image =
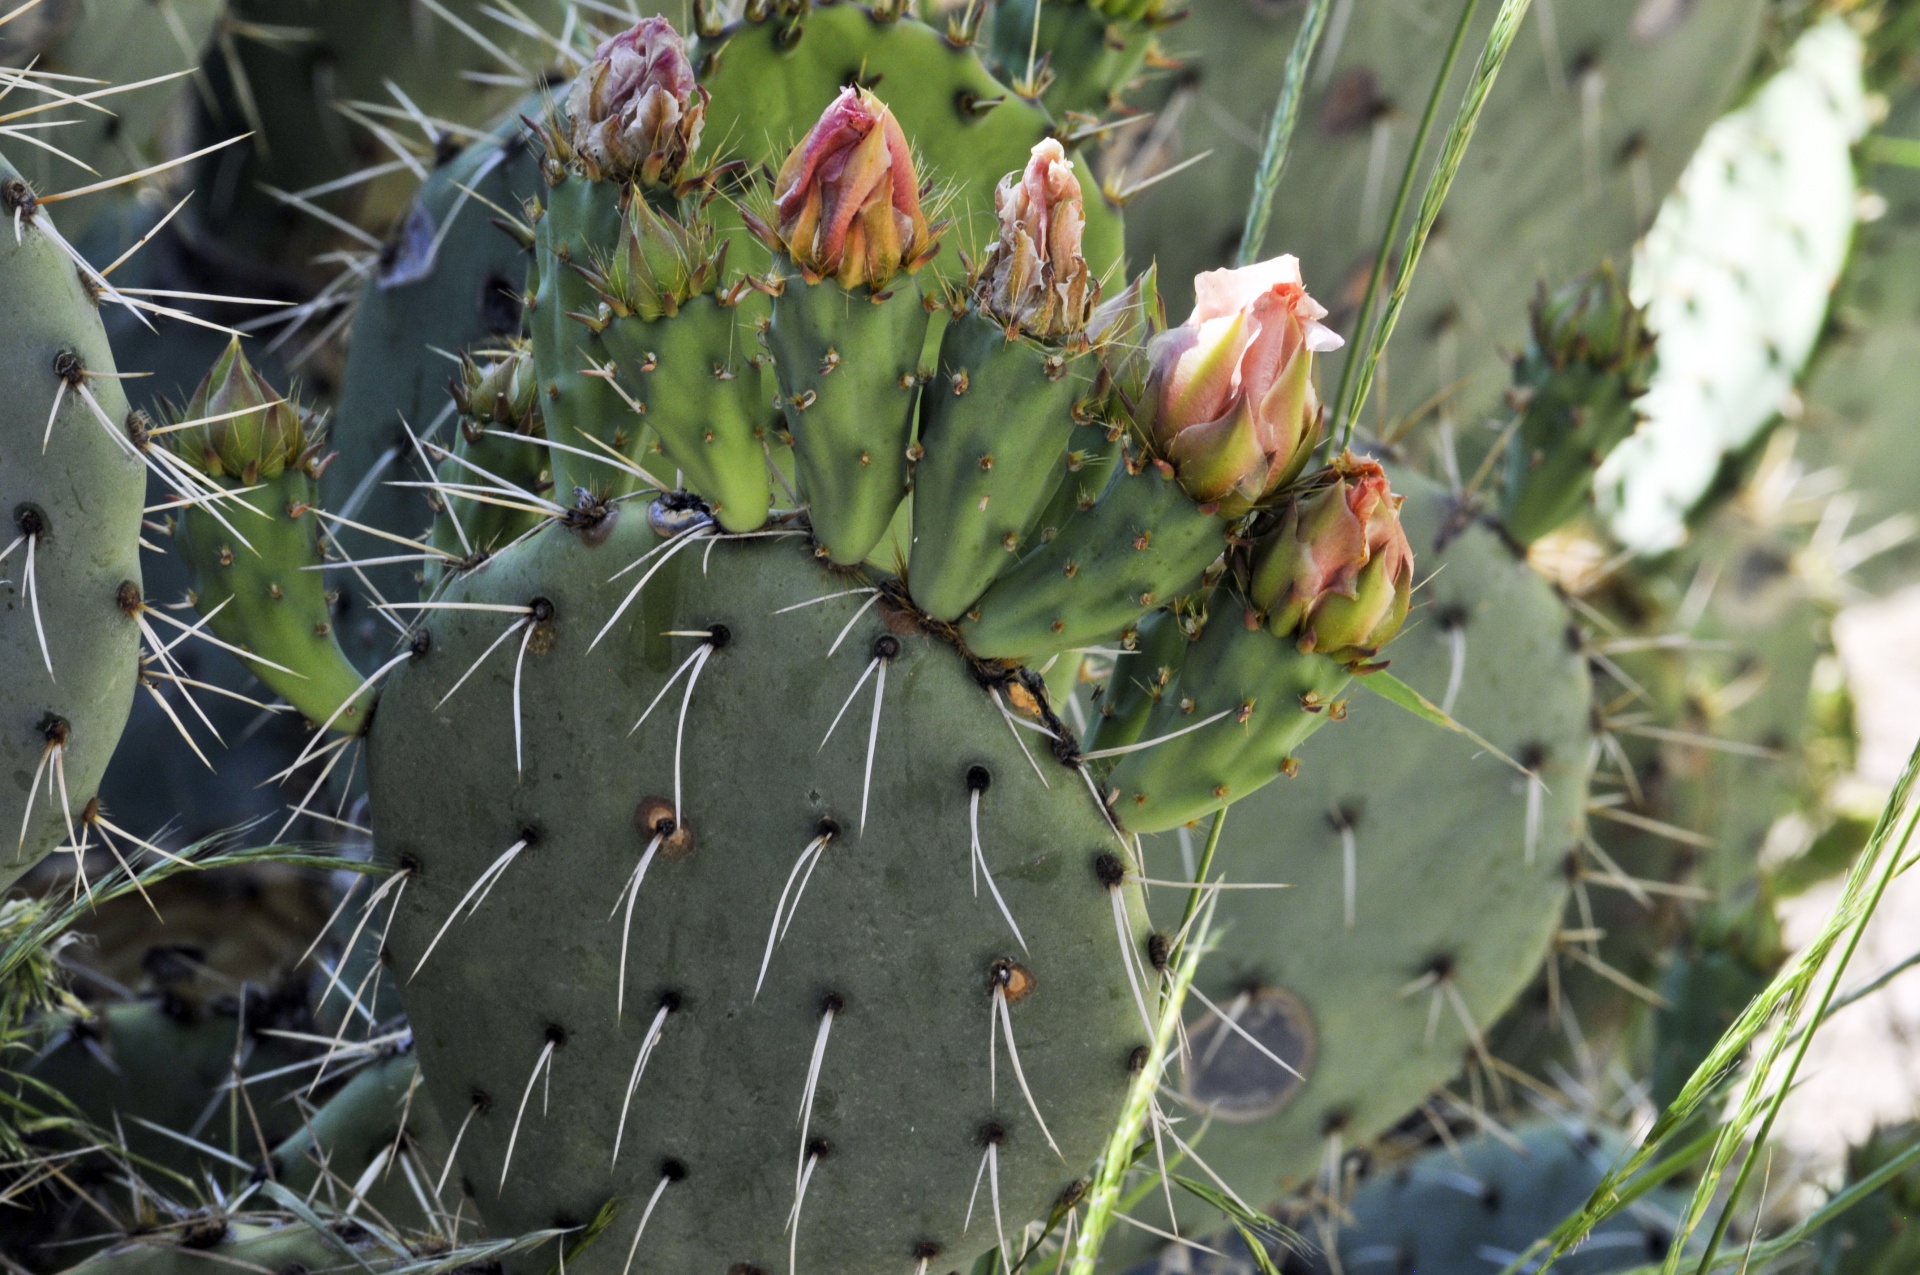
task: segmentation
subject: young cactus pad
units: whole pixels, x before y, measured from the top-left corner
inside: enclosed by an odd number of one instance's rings
[[[459,1157],[487,1225],[504,1235],[619,1208],[611,1228],[567,1260],[571,1270],[619,1272],[632,1251],[641,1269],[890,1271],[924,1258],[961,1269],[1057,1201],[1099,1152],[1144,1043],[1145,921],[1121,846],[1080,775],[1028,741],[954,649],[911,628],[891,602],[816,564],[801,536],[716,537],[700,518],[663,542],[638,504],[626,505],[604,538],[553,525],[449,586],[447,602],[499,608],[427,611],[410,662],[385,690],[370,741],[380,857],[409,877],[388,941],[432,1098],[449,1129],[468,1121]],[[618,608],[634,563],[653,574],[629,609]],[[1025,683],[1001,688],[1001,703],[1032,702]]]
[[[8,227],[0,237],[0,409],[0,667],[0,886],[6,887],[65,838],[75,838],[129,713],[140,667],[138,616],[143,603],[138,545],[145,476],[126,431],[130,416],[90,288],[28,184],[0,158],[0,211]]]
[[[1287,882],[1291,889],[1226,891],[1218,906],[1233,938],[1202,970],[1196,988],[1306,1075],[1299,1081],[1223,1029],[1202,1002],[1191,1002],[1188,1031],[1208,1063],[1191,1071],[1188,1089],[1216,1113],[1201,1153],[1250,1202],[1266,1203],[1311,1177],[1324,1160],[1329,1135],[1352,1147],[1377,1136],[1460,1070],[1471,1049],[1466,1020],[1486,1028],[1528,983],[1544,953],[1566,898],[1566,858],[1576,847],[1585,805],[1590,684],[1580,655],[1565,642],[1570,616],[1551,590],[1490,531],[1475,524],[1437,545],[1455,510],[1443,487],[1396,469],[1407,532],[1430,579],[1417,595],[1423,620],[1389,647],[1395,674],[1542,776],[1535,784],[1458,736],[1427,726],[1356,686],[1347,720],[1328,723],[1302,753],[1297,777],[1281,778],[1228,810],[1214,869],[1233,882]],[[1149,839],[1143,853],[1155,876],[1173,875],[1182,852],[1174,834]],[[1154,896],[1157,922],[1177,924],[1179,897],[1164,891]]]

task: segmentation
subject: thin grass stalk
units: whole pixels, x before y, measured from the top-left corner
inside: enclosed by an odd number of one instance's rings
[[[1706,1275],[1722,1243],[1741,1196],[1816,1033],[1811,1030],[1800,1034],[1791,1059],[1776,1086],[1723,1207],[1696,1274]],[[1815,1023],[1822,1021],[1862,937],[1867,924],[1901,866],[1920,811],[1909,817],[1897,852],[1887,855],[1859,920],[1848,937],[1828,979],[1813,1017]],[[1730,1124],[1723,1134],[1724,1155],[1718,1146],[1708,1172],[1696,1190],[1681,1240],[1691,1233],[1711,1203],[1714,1186],[1751,1127],[1749,1119],[1737,1126]],[[1767,1053],[1766,1066],[1754,1068],[1742,1106],[1742,1115],[1747,1116],[1750,1103],[1757,1103],[1778,1057],[1795,1035],[1791,1029],[1799,1014],[1792,1012]],[[1667,1271],[1677,1271],[1681,1249],[1678,1244],[1668,1255]],[[1804,995],[1793,1002],[1795,1011],[1804,1000]]]
[[[1312,0],[1292,44],[1283,75],[1281,90],[1269,123],[1237,256],[1237,264],[1244,267],[1257,259],[1266,236],[1274,200],[1298,119],[1308,71],[1334,0]]]
[[[1207,916],[1194,920],[1202,905],[1203,887],[1215,855],[1227,810],[1218,811],[1187,899],[1181,929],[1191,924],[1197,928],[1174,949],[1171,980],[1162,992],[1160,1010],[1145,1064],[1132,1081],[1121,1116],[1107,1143],[1088,1197],[1088,1212],[1080,1232],[1070,1268],[1070,1275],[1094,1275],[1104,1238],[1115,1222],[1126,1172],[1133,1162],[1135,1146],[1147,1121],[1170,1047],[1201,958],[1207,953],[1213,904],[1207,903]]]
[[[1791,1029],[1811,985],[1834,948],[1846,937],[1851,951],[1880,897],[1885,881],[1900,863],[1915,826],[1910,818],[1898,847],[1888,851],[1897,826],[1908,809],[1920,764],[1920,747],[1915,748],[1866,846],[1849,873],[1841,895],[1817,936],[1794,956],[1733,1023],[1641,1141],[1641,1145],[1598,1184],[1584,1207],[1553,1230],[1548,1263],[1563,1255],[1601,1223],[1624,1208],[1622,1196],[1670,1137],[1717,1091],[1764,1028],[1786,1007],[1771,1056],[1756,1069],[1742,1113],[1730,1123],[1742,1131],[1761,1115],[1751,1095],[1764,1084],[1773,1060],[1794,1035]],[[1695,1226],[1707,1196],[1697,1196],[1689,1217]],[[1720,1175],[1711,1171],[1700,1187],[1710,1195]]]
[[[1333,404],[1332,422],[1336,428],[1358,414],[1347,410],[1347,401],[1373,319],[1388,261],[1408,204],[1421,161],[1471,23],[1477,11],[1479,0],[1467,0],[1452,34],[1438,74],[1417,127],[1396,194],[1372,262],[1359,316],[1353,331],[1349,357],[1344,361]],[[1349,427],[1344,434],[1342,443],[1352,435]]]
[[[1363,409],[1380,361],[1404,307],[1414,274],[1428,238],[1446,200],[1504,60],[1531,5],[1531,0],[1503,0],[1426,186],[1416,220],[1403,246],[1396,281],[1377,330],[1371,335],[1362,367],[1358,371],[1351,403],[1344,417],[1342,444],[1350,442],[1357,419]]]

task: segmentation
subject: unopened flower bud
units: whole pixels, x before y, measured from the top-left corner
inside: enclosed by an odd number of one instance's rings
[[[650,17],[604,43],[574,81],[567,98],[571,144],[577,157],[598,175],[640,180],[650,184],[671,184],[680,178],[699,142],[709,94],[698,85],[682,39],[665,17]]]
[[[1551,294],[1543,284],[1530,309],[1532,345],[1529,354],[1556,370],[1578,361],[1598,370],[1621,372],[1632,389],[1645,390],[1655,362],[1654,340],[1646,325],[1644,309],[1636,306],[1610,263],[1604,264]]]
[[[712,223],[696,211],[686,223],[653,208],[641,199],[630,200],[619,247],[605,262],[597,280],[604,299],[620,316],[635,315],[648,322],[675,315],[690,298],[713,290],[725,263],[726,241],[717,243]]]
[[[774,190],[778,242],[810,281],[831,277],[848,289],[863,283],[878,291],[901,270],[913,271],[932,254],[934,238],[921,207],[916,169],[907,140],[890,110],[868,90],[845,88],[782,165]]]
[[[1033,147],[1025,170],[1005,176],[994,193],[1000,236],[986,251],[975,290],[981,309],[1003,324],[1038,338],[1060,338],[1084,330],[1098,295],[1098,285],[1081,251],[1085,217],[1082,187],[1060,141],[1047,137]]]
[[[309,443],[301,412],[252,368],[235,337],[204,378],[178,420],[205,422],[166,437],[173,451],[214,477],[230,477],[248,484],[275,479],[288,467],[304,464]]]
[[[538,384],[530,347],[521,343],[502,356],[482,362],[463,356],[460,374],[449,387],[470,442],[477,437],[476,431],[503,427],[522,434],[532,431],[538,411]]]
[[[1227,513],[1244,511],[1300,475],[1321,437],[1322,407],[1313,382],[1313,355],[1339,349],[1343,339],[1318,322],[1327,313],[1304,289],[1297,259],[1289,254],[1244,268],[1210,271],[1195,277],[1196,305],[1186,324],[1157,336],[1149,346],[1151,431],[1188,493],[1200,502],[1219,502]]]
[[[1334,655],[1371,652],[1386,644],[1402,626],[1409,608],[1413,577],[1413,554],[1398,515],[1403,498],[1392,494],[1386,474],[1377,463],[1343,454],[1325,474],[1327,482],[1289,502],[1279,527],[1257,546],[1249,592],[1275,634],[1295,638],[1302,650]]]

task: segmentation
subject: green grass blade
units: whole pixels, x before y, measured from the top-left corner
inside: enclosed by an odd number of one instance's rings
[[[1621,1211],[1623,1190],[1643,1172],[1665,1144],[1720,1088],[1770,1023],[1781,1024],[1763,1058],[1750,1070],[1746,1090],[1736,1111],[1715,1136],[1715,1150],[1665,1268],[1673,1272],[1684,1251],[1684,1238],[1699,1226],[1725,1169],[1744,1137],[1773,1106],[1767,1083],[1782,1052],[1792,1043],[1806,1038],[1795,1031],[1820,970],[1842,942],[1850,955],[1892,875],[1898,870],[1915,827],[1910,810],[1920,759],[1918,746],[1907,764],[1867,844],[1848,875],[1840,897],[1815,938],[1791,958],[1765,990],[1754,998],[1696,1069],[1672,1104],[1658,1117],[1637,1150],[1600,1182],[1584,1207],[1554,1230],[1548,1263],[1566,1253],[1601,1222]],[[1833,984],[1830,980],[1821,1004],[1831,1004]],[[1833,977],[1844,973],[1844,959]]]
[[[1351,402],[1343,414],[1342,446],[1351,440],[1356,422],[1366,402],[1380,360],[1400,316],[1427,239],[1440,214],[1504,60],[1529,9],[1532,0],[1503,0],[1426,186],[1416,219],[1406,238],[1395,283],[1377,330],[1369,336],[1363,358],[1357,351],[1354,357],[1362,364],[1356,374]]]
[[[1217,818],[1208,853],[1196,873],[1196,888],[1189,897],[1188,912],[1195,928],[1189,939],[1175,949],[1171,978],[1162,989],[1158,1018],[1146,1061],[1131,1084],[1121,1116],[1109,1138],[1087,1198],[1089,1207],[1069,1267],[1071,1275],[1095,1275],[1100,1250],[1117,1217],[1125,1175],[1136,1159],[1141,1131],[1145,1127],[1177,1026],[1181,1020],[1186,997],[1207,949],[1216,892],[1196,918],[1200,889],[1221,824]]]
[[[1237,257],[1237,265],[1244,266],[1256,261],[1264,242],[1275,198],[1299,115],[1308,69],[1319,43],[1333,0],[1312,0],[1290,50],[1283,76],[1281,91],[1268,127]]]
[[[1420,167],[1420,163],[1478,4],[1478,0],[1467,0],[1454,30],[1416,131],[1394,200],[1373,259],[1359,317],[1350,335],[1350,346],[1333,401],[1331,420],[1335,429],[1358,415],[1358,404],[1349,410],[1347,405],[1357,369],[1362,360],[1386,268]],[[1343,432],[1343,443],[1352,436],[1350,427]]]

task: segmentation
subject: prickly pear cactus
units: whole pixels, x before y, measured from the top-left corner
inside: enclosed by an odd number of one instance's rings
[[[1916,368],[1920,368],[1920,323],[1915,322],[1918,251],[1914,231],[1920,199],[1920,175],[1896,162],[1898,141],[1920,133],[1920,94],[1915,91],[1911,59],[1902,54],[1887,59],[1900,73],[1888,83],[1874,85],[1891,99],[1887,116],[1860,149],[1863,208],[1880,213],[1858,225],[1846,271],[1835,294],[1827,329],[1801,389],[1806,405],[1804,442],[1810,462],[1845,464],[1860,501],[1860,524],[1899,528],[1915,506],[1920,474],[1905,442],[1904,426]],[[1882,551],[1860,566],[1859,580],[1876,593],[1898,588],[1914,579],[1920,548],[1910,536],[1896,543],[1882,542]]]
[[[1228,890],[1218,905],[1232,937],[1201,971],[1187,1026],[1199,1060],[1185,1075],[1185,1092],[1215,1119],[1199,1150],[1256,1207],[1312,1179],[1333,1146],[1367,1143],[1476,1059],[1476,1041],[1533,977],[1557,924],[1583,822],[1587,787],[1589,684],[1580,655],[1566,640],[1571,617],[1549,589],[1489,528],[1461,524],[1445,488],[1397,470],[1408,531],[1427,573],[1422,628],[1394,643],[1392,671],[1534,771],[1538,779],[1522,777],[1457,736],[1411,726],[1405,714],[1356,687],[1343,720],[1330,723],[1300,756],[1298,771],[1229,809],[1214,868],[1233,884],[1287,883],[1287,890]],[[1178,876],[1201,836],[1197,832],[1148,840],[1144,855],[1154,876]],[[1220,1022],[1223,1013],[1302,1074],[1292,1076]],[[1119,659],[1115,677],[1157,683],[1157,673],[1130,667],[1145,656]],[[1156,893],[1156,922],[1177,922],[1177,897]]]
[[[1727,458],[1739,453],[1779,416],[1817,337],[1851,240],[1858,197],[1850,149],[1867,124],[1860,38],[1845,21],[1833,17],[1800,37],[1790,61],[1745,106],[1714,125],[1636,256],[1633,289],[1660,341],[1660,365],[1641,404],[1648,423],[1602,466],[1597,485],[1612,533],[1642,552],[1670,548],[1682,538],[1686,518],[1710,491]]]
[[[789,17],[776,6],[749,6],[752,16],[701,41],[695,50],[702,82],[713,94],[707,130],[751,163],[776,164],[813,124],[825,100],[856,79],[885,98],[937,181],[954,183],[957,244],[970,251],[994,237],[992,189],[1005,173],[1022,167],[1032,146],[1055,131],[1048,115],[994,78],[967,44],[934,27],[905,17],[887,18],[849,0],[822,0]],[[1088,201],[1085,256],[1099,277],[1122,258],[1121,225],[1117,210],[1096,199]],[[951,247],[935,266],[943,275],[962,272],[958,255]],[[1085,189],[1098,190],[1092,170],[1083,159],[1075,161]]]
[[[543,105],[538,95],[520,100],[497,128],[433,171],[400,220],[376,271],[360,294],[331,436],[339,454],[320,479],[325,508],[365,524],[411,534],[433,520],[427,492],[387,485],[406,476],[419,477],[410,429],[424,442],[452,446],[449,405],[444,396],[450,371],[442,352],[482,351],[521,334],[531,233],[493,208],[516,215],[538,186],[537,153],[525,140],[522,116],[537,117]],[[355,574],[340,572],[330,582],[340,591],[336,622],[343,647],[358,665],[373,667],[392,635],[373,609],[376,599]],[[411,563],[366,567],[368,584],[388,598],[411,597],[417,588]],[[346,531],[346,543],[364,547],[366,538]]]
[[[63,1095],[98,1130],[118,1130],[130,1151],[151,1163],[193,1176],[221,1162],[170,1134],[200,1137],[210,1128],[225,1130],[231,1115],[245,1119],[232,1083],[237,1063],[243,1075],[291,1067],[309,1059],[314,1051],[274,1033],[312,1028],[298,997],[260,995],[256,993],[200,1008],[171,997],[111,1004],[93,1015],[55,1024],[39,1057],[25,1074]],[[304,1089],[312,1073],[303,1069],[250,1085],[247,1093],[264,1137],[274,1141],[292,1136],[302,1124],[290,1097]]]
[[[999,1243],[995,1229],[1046,1212],[1098,1150],[1146,1033],[1136,995],[1145,925],[1122,848],[1079,775],[1043,752],[1030,760],[974,670],[883,599],[871,606],[788,538],[662,542],[632,506],[599,542],[556,526],[452,585],[444,598],[464,608],[433,614],[383,698],[371,742],[381,858],[410,876],[390,941],[432,1097],[449,1126],[473,1116],[460,1155],[488,1224],[511,1233],[621,1203],[619,1223],[569,1266],[618,1271],[630,1249],[660,1267],[778,1269],[795,1249],[811,1269],[878,1270],[931,1255],[958,1266]],[[662,565],[624,616],[606,579],[650,552]],[[506,653],[468,673],[517,624]]]
[[[419,1069],[410,1049],[377,1059],[355,1074],[293,1133],[273,1149],[269,1161],[276,1181],[305,1196],[326,1178],[355,1188],[373,1210],[390,1224],[412,1231],[431,1231],[436,1219],[422,1213],[421,1197],[439,1194],[438,1184],[453,1177],[446,1164],[452,1147],[432,1103],[419,1093]],[[410,1183],[423,1185],[418,1196]]]
[[[183,509],[174,536],[196,584],[195,600],[214,632],[233,646],[258,676],[315,722],[357,733],[370,702],[359,698],[362,678],[338,646],[322,576],[321,517],[314,512],[323,435],[300,407],[274,391],[249,364],[237,338],[209,372],[164,441],[182,463],[206,475],[202,481],[225,499]]]
[[[1099,117],[1131,87],[1154,51],[1156,30],[1185,19],[1188,11],[1165,0],[1068,0],[1050,5],[1029,0],[1014,0],[996,7],[992,19],[992,56],[1002,78],[1027,98],[1038,100],[1058,116],[1072,112]]]
[[[216,158],[198,173],[200,185],[223,193],[200,213],[225,248],[292,262],[326,240],[318,222],[296,218],[274,192],[306,192],[393,156],[376,130],[350,128],[352,113],[377,120],[388,111],[441,123],[431,131],[450,154],[462,129],[487,122],[538,79],[552,50],[537,31],[557,28],[560,5],[542,0],[517,6],[534,27],[491,21],[477,0],[455,0],[430,6],[398,6],[379,0],[343,0],[318,6],[299,0],[231,0],[224,56],[210,58],[205,70],[214,91],[195,123],[204,145],[252,130],[255,138],[242,145],[238,176],[221,179],[236,163]],[[330,214],[379,230],[403,210],[411,184],[404,172],[384,180],[352,182],[315,196]]]
[[[1531,310],[1528,346],[1515,362],[1515,384],[1508,396],[1519,417],[1509,455],[1501,517],[1508,534],[1528,545],[1571,518],[1590,500],[1595,473],[1611,451],[1631,436],[1641,420],[1636,400],[1645,394],[1657,361],[1644,317],[1609,263],[1550,295],[1543,285]]]
[[[70,1269],[75,1272],[111,1272],[115,1275],[185,1275],[204,1270],[209,1262],[236,1264],[271,1271],[324,1270],[345,1264],[374,1273],[400,1264],[393,1252],[376,1241],[372,1234],[349,1219],[332,1226],[315,1226],[303,1221],[270,1225],[233,1221],[217,1216],[198,1218],[168,1233],[125,1241]]]
[[[0,607],[0,775],[0,888],[8,885],[61,842],[78,846],[99,781],[125,724],[139,675],[142,597],[139,546],[144,469],[128,430],[133,425],[96,308],[97,275],[82,273],[46,208],[38,207],[31,187],[0,158],[0,202],[9,230],[0,237],[0,382],[9,389],[0,400]]]

